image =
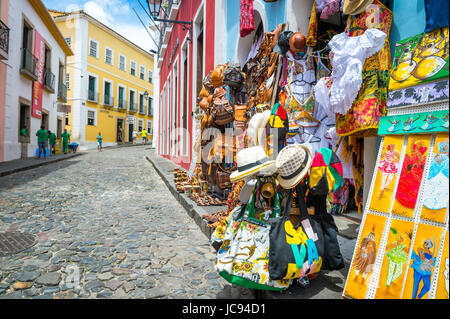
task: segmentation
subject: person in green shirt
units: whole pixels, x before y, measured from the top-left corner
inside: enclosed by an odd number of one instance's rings
[[[46,131],[44,127],[43,124],[37,132],[36,135],[38,138],[38,146],[39,148],[38,159],[42,158],[41,157],[41,152],[42,150],[44,160],[45,158],[46,152],[45,154],[46,143],[48,136],[47,129]]]
[[[102,136],[100,131],[97,137],[98,147],[98,149],[101,153],[102,149],[102,141],[103,137]]]
[[[64,154],[67,154],[68,150],[68,146],[70,137],[70,133],[67,132],[67,129],[65,129],[63,134],[61,134],[62,141]]]
[[[20,136],[27,137],[28,135],[27,129],[25,125],[20,131]]]
[[[50,153],[53,154],[57,153],[56,152],[56,137],[55,133],[54,133],[49,130],[48,131],[48,137],[50,149]]]

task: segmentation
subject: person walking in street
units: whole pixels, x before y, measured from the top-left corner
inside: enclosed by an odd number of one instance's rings
[[[48,134],[43,125],[42,125],[38,131],[37,130],[36,135],[38,138],[38,158],[36,159],[40,159],[41,157],[41,152],[42,150],[44,160],[46,156],[46,143],[48,138]]]
[[[56,137],[55,133],[54,133],[49,130],[48,131],[48,137],[50,149],[50,154],[56,155]]]
[[[102,138],[101,132],[99,132],[97,137],[98,149],[101,153],[102,149],[102,142],[103,136]]]
[[[68,150],[68,148],[70,137],[70,133],[67,132],[67,129],[65,129],[63,134],[61,134],[62,141],[64,154],[67,154]]]
[[[145,144],[146,144],[147,140],[147,132],[144,128],[141,132],[142,139],[142,143]]]
[[[134,144],[136,144],[137,133],[138,132],[134,130],[132,134],[133,145]]]

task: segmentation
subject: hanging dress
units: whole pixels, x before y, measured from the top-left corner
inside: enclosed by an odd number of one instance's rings
[[[351,135],[358,137],[377,136],[380,117],[386,115],[386,107],[388,95],[388,89],[391,65],[391,59],[389,41],[389,34],[393,17],[393,13],[378,0],[374,0],[373,3],[368,6],[364,12],[356,16],[348,17],[348,27],[373,28],[383,31],[386,35],[384,46],[374,55],[365,61],[362,72],[362,84],[357,96],[347,113],[343,115],[339,114],[336,117],[336,128],[340,136]],[[359,36],[367,31],[357,29],[349,32],[349,36]]]
[[[344,32],[334,36],[328,45],[331,49],[332,61],[332,71],[331,75],[332,83],[328,90],[326,83],[326,78],[321,78],[318,82],[314,90],[316,99],[322,106],[327,108],[334,113],[345,114],[349,111],[354,101],[363,82],[362,74],[364,62],[382,48],[385,42],[386,34],[380,30],[374,29],[368,29],[363,35],[351,37]]]

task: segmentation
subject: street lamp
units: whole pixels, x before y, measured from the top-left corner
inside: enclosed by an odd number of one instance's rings
[[[159,16],[159,12],[161,7],[161,1],[159,0],[147,0],[149,8],[150,8],[150,12],[151,14],[154,18]]]
[[[149,94],[146,90],[144,93],[145,100],[146,98],[148,101],[149,95]]]

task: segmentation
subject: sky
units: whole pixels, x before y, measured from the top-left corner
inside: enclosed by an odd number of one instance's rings
[[[137,45],[146,50],[155,49],[156,46],[137,17],[133,9],[135,9],[142,21],[148,26],[151,21],[140,5],[138,0],[42,0],[48,9],[52,9],[60,11],[70,11],[83,10],[87,13]],[[147,9],[147,0],[139,0],[142,5]],[[154,39],[157,40],[156,36],[152,34]]]

